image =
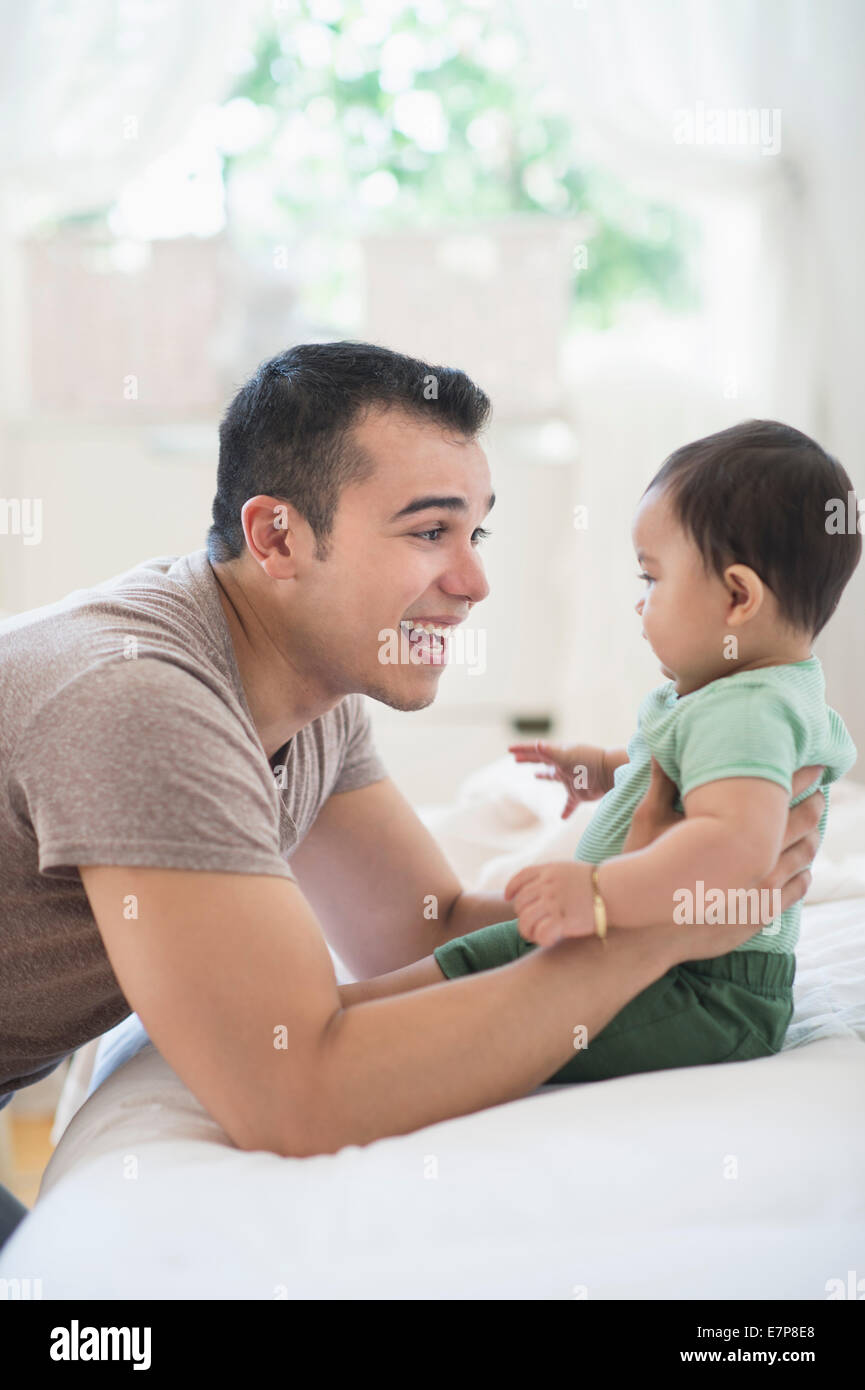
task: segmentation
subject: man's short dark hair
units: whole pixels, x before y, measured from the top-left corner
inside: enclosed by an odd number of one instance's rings
[[[291,503],[309,524],[316,538],[316,555],[324,558],[342,487],[370,476],[375,464],[351,438],[351,427],[361,422],[370,407],[397,408],[421,422],[430,423],[471,440],[489,420],[489,397],[460,370],[429,364],[374,344],[341,341],[297,345],[261,364],[231,402],[221,422],[217,487],[206,545],[212,563],[239,558],[245,545],[240,513],[247,498],[266,493]]]
[[[843,501],[845,516],[853,486],[843,466],[802,431],[772,420],[750,420],[681,447],[668,457],[645,491],[661,489],[668,494],[681,527],[698,545],[706,571],[722,575],[728,565],[741,562],[754,570],[776,597],[782,617],[794,627],[815,637],[830,619],[862,555],[862,538],[857,526],[836,534],[828,525],[830,503]]]

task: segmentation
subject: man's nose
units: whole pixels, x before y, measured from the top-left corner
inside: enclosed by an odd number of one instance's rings
[[[472,605],[486,598],[490,591],[481,557],[476,550],[472,550],[469,554],[448,567],[447,571],[440,581],[442,588],[448,592],[468,599]]]

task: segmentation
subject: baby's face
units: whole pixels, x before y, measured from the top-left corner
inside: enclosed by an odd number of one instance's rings
[[[643,633],[659,660],[665,677],[675,681],[678,694],[683,695],[729,672],[730,664],[724,658],[725,617],[730,597],[719,576],[706,574],[698,548],[681,528],[664,493],[653,489],[642,500],[635,515],[632,534],[640,570],[644,575],[644,593],[635,607],[642,620]]]

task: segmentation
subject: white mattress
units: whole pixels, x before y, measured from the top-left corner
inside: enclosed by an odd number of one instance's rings
[[[797,956],[796,1009],[783,1053],[766,1060],[652,1073],[586,1086],[545,1087],[522,1100],[334,1155],[295,1160],[236,1150],[151,1044],[115,1072],[73,1116],[49,1165],[36,1207],[0,1254],[0,1277],[41,1277],[45,1298],[663,1298],[826,1298],[826,1283],[862,1266],[865,1235],[865,793],[851,785],[836,789],[826,846],[816,869]],[[502,762],[468,783],[459,805],[426,815],[469,883],[502,883],[519,863],[572,852],[582,821],[561,823],[552,791]]]

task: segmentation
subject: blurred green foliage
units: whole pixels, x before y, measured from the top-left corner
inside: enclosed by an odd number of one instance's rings
[[[587,257],[587,267],[573,274],[576,321],[599,329],[610,325],[622,303],[644,296],[673,311],[691,308],[697,300],[689,260],[697,239],[696,227],[679,209],[642,200],[609,174],[578,162],[571,120],[552,100],[524,61],[524,41],[508,4],[441,0],[277,0],[227,107],[247,129],[247,137],[225,151],[225,174],[230,207],[247,210],[261,238],[320,233],[329,238],[382,228],[425,226],[518,214],[578,218]],[[331,278],[334,292],[341,272],[335,264]]]

